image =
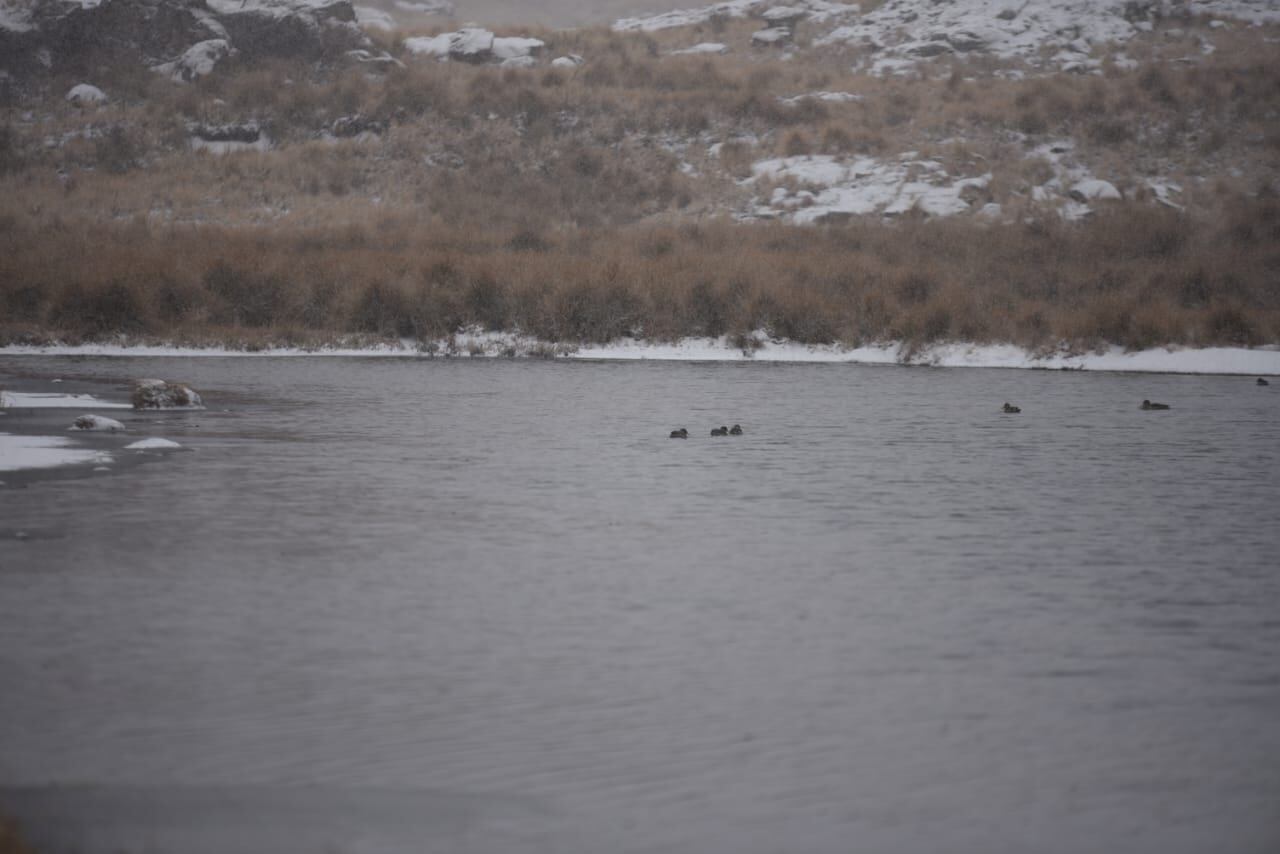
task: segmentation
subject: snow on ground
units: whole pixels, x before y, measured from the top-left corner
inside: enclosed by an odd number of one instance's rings
[[[1280,347],[1246,348],[1162,348],[1130,352],[1118,347],[1083,353],[1062,350],[1038,354],[1010,344],[943,343],[908,352],[896,341],[849,348],[838,345],[807,345],[770,338],[762,330],[754,335],[756,346],[746,353],[726,338],[710,339],[692,338],[666,344],[625,338],[609,344],[554,347],[520,335],[478,332],[455,335],[452,351],[445,341],[424,344],[410,340],[370,348],[328,348],[312,350],[277,348],[251,352],[220,349],[103,345],[0,348],[0,356],[55,355],[126,357],[370,357],[374,358],[485,357],[554,355],[558,358],[615,360],[740,361],[892,365],[905,363],[945,367],[1060,369],[1126,372],[1280,376]]]
[[[26,32],[32,30],[36,26],[32,23],[30,5],[22,0],[0,0],[0,30],[6,30],[12,32]]]
[[[179,449],[183,446],[176,442],[162,438],[153,437],[134,442],[126,446],[124,450],[154,450]]]
[[[867,157],[843,158],[831,155],[806,155],[765,160],[753,164],[753,179],[758,183],[764,179],[787,184],[775,188],[767,203],[756,205],[746,218],[787,218],[798,224],[814,223],[839,217],[874,214],[899,215],[916,208],[930,215],[943,216],[969,212],[971,203],[991,181],[991,174],[953,179],[937,161],[916,159],[915,153],[905,153],[896,162]]]
[[[705,23],[715,17],[745,17],[749,15],[765,18],[768,11],[785,8],[775,0],[729,0],[700,8],[681,9],[659,14],[620,19],[613,24],[614,31],[637,31],[650,32]],[[859,5],[828,2],[821,0],[792,0],[786,8],[796,16],[815,22],[821,22],[854,15],[859,12]]]
[[[392,16],[385,11],[374,7],[364,6],[355,6],[354,11],[357,21],[363,28],[373,28],[391,31],[397,29],[398,25]]]
[[[669,55],[719,55],[728,53],[729,49],[728,46],[722,43],[710,42],[699,43],[687,48],[672,50]]]
[[[863,95],[839,91],[820,91],[822,92],[804,93],[795,96],[778,98],[782,103],[793,106],[805,100],[816,100],[831,103],[846,103],[862,101]]]
[[[47,468],[80,464],[102,464],[111,462],[111,453],[74,447],[71,441],[62,437],[26,436],[0,433],[0,471]]]
[[[189,138],[189,146],[194,151],[205,151],[215,155],[223,155],[244,152],[265,152],[271,149],[271,139],[265,134],[260,134],[257,140],[250,142],[231,140],[206,140],[199,136],[193,136]]]
[[[86,394],[32,393],[0,391],[0,408],[25,409],[70,408],[93,409],[132,409],[131,403],[105,401]]]

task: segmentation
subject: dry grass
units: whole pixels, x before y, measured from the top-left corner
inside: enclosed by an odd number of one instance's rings
[[[373,228],[259,230],[88,224],[40,234],[12,224],[0,235],[0,336],[12,342],[35,336],[81,341],[126,337],[186,341],[312,343],[345,335],[439,339],[468,327],[519,331],[553,342],[602,342],[630,334],[661,340],[698,335],[742,335],[755,329],[807,343],[901,340],[919,344],[942,340],[1011,341],[1030,347],[1069,345],[1086,349],[1112,343],[1138,349],[1167,343],[1250,345],[1280,341],[1280,202],[1244,202],[1214,230],[1197,229],[1182,215],[1144,205],[1122,206],[1083,226],[1049,221],[990,228],[967,221],[862,222],[831,229],[715,223],[609,229],[478,231],[444,225],[386,219]]]

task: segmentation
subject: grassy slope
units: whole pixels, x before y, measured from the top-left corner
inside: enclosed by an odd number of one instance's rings
[[[1170,62],[1209,31],[1190,27],[1173,39],[1159,32],[1127,48],[1143,65],[1097,77],[1063,74],[1020,81],[999,79],[990,60],[929,65],[916,80],[882,80],[849,73],[855,50],[807,50],[791,63],[745,47],[754,23],[728,20],[690,31],[624,36],[597,29],[543,34],[552,55],[573,52],[590,58],[579,70],[512,70],[417,62],[386,77],[286,65],[228,68],[192,86],[176,86],[144,71],[120,71],[98,82],[114,96],[111,106],[81,110],[60,101],[74,80],[50,80],[40,91],[10,93],[0,146],[0,341],[131,337],[199,342],[316,342],[346,334],[442,336],[465,324],[525,331],[554,341],[599,341],[634,333],[662,339],[763,329],[801,341],[1009,341],[1033,347],[1057,345],[1258,344],[1280,342],[1280,203],[1272,196],[1280,161],[1280,68],[1265,28],[1213,32],[1217,51],[1193,64]],[[956,174],[989,169],[995,176],[985,198],[1004,205],[1008,223],[864,219],[822,228],[735,224],[724,216],[770,188],[740,184],[755,159],[808,152],[893,157],[910,149],[940,160]],[[1028,198],[1049,165],[1024,155],[1037,142],[1070,137],[1094,171],[1115,181],[1131,200],[1106,206],[1092,221],[1072,226]],[[277,146],[271,153],[214,157],[187,150],[188,123],[259,120]],[[316,139],[338,117],[356,113],[387,122],[387,134],[365,142]],[[1144,175],[1179,179],[1188,211],[1181,214],[1154,205],[1141,188]],[[778,97],[823,89],[855,91],[858,103],[781,105]],[[714,38],[736,47],[724,58],[668,57],[668,48]],[[705,153],[712,142],[728,142],[717,159]]]

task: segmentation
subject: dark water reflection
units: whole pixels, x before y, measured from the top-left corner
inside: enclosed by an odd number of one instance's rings
[[[93,480],[54,480],[0,493],[0,529],[59,532],[0,544],[0,808],[18,813],[51,850],[723,852],[968,851],[1273,851],[1280,842],[1280,534],[1280,397],[1239,378],[806,366],[276,359],[76,360],[8,358],[0,369],[113,384],[143,374],[189,380],[212,409],[171,429],[193,452]],[[746,436],[711,439],[709,428],[738,421]],[[1169,413],[1139,412],[1143,397],[1172,402]],[[997,412],[1005,399],[1024,407],[1019,417]],[[693,439],[665,438],[683,424]]]

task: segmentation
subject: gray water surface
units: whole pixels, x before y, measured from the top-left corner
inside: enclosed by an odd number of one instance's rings
[[[188,381],[206,397],[208,412],[162,416],[144,426],[193,450],[102,476],[48,479],[0,491],[0,529],[41,531],[40,537],[0,537],[0,802],[47,851],[280,852],[1169,852],[1280,851],[1280,391],[1254,387],[1253,379],[853,366],[358,359],[77,359],[0,357],[0,385],[57,376],[118,398],[139,375]],[[712,439],[709,428],[738,421],[747,435]],[[1143,397],[1173,403],[1171,412],[1139,412]],[[1017,417],[998,412],[1005,399],[1024,407]]]

